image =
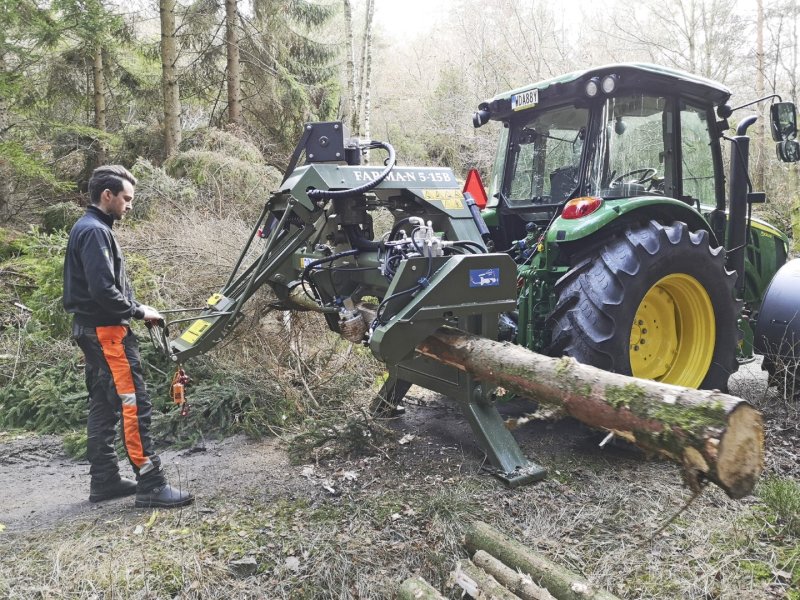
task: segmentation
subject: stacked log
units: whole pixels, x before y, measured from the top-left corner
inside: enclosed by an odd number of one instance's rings
[[[475,600],[619,600],[614,595],[592,584],[584,578],[553,562],[501,533],[483,522],[473,522],[465,534],[465,544],[473,558],[459,561],[450,576],[449,585],[461,589],[465,595]],[[398,592],[398,600],[444,600],[443,596],[418,575],[404,581]]]

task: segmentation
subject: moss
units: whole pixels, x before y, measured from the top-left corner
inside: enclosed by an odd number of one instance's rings
[[[572,363],[570,357],[562,357],[556,365],[555,370],[556,376],[560,379],[564,379],[568,376],[571,369]]]
[[[608,403],[617,410],[628,409],[641,406],[645,396],[644,390],[636,384],[631,383],[621,387],[615,386],[608,386],[605,391],[605,396]]]
[[[73,202],[61,202],[49,207],[43,212],[42,219],[42,228],[45,233],[52,233],[60,230],[69,231],[75,223],[84,213],[84,209]]]

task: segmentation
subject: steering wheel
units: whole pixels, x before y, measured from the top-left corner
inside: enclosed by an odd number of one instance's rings
[[[611,181],[611,186],[615,186],[622,185],[627,177],[638,175],[642,175],[626,183],[635,183],[642,184],[651,179],[657,172],[657,170],[653,168],[642,168],[640,169],[636,169],[625,173],[615,178]]]

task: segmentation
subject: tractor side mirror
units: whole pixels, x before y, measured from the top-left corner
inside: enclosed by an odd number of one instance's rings
[[[777,142],[784,142],[788,140],[795,140],[797,133],[796,112],[794,103],[788,102],[779,102],[771,105],[770,109],[771,117],[771,129],[773,140]]]
[[[779,159],[784,162],[797,162],[800,158],[800,143],[795,140],[786,140],[777,143],[776,148],[777,154]]]

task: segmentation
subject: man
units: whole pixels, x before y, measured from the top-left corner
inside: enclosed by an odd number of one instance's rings
[[[129,327],[130,319],[143,319],[149,322],[162,319],[159,312],[134,300],[133,291],[125,271],[125,261],[112,229],[115,220],[120,220],[132,207],[136,178],[122,166],[112,165],[95,168],[89,183],[90,206],[70,231],[64,266],[64,305],[67,312],[73,314],[73,336],[85,355],[85,372],[89,398],[87,453],[91,467],[90,502],[97,502],[136,493],[135,507],[177,507],[192,503],[193,495],[167,485],[159,457],[154,452],[150,431],[152,405],[144,383],[137,341]],[[115,430],[122,415],[122,439],[137,481],[121,478],[114,446]]]

